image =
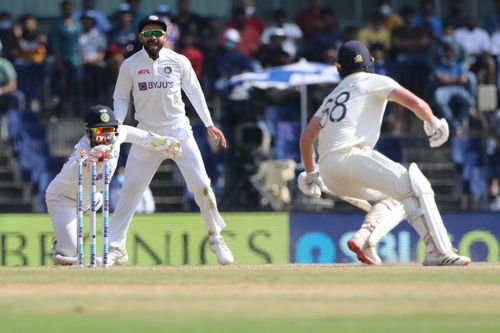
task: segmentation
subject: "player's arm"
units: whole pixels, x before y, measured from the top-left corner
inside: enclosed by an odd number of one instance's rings
[[[133,88],[133,81],[129,73],[128,63],[124,62],[120,67],[119,74],[116,82],[115,89],[113,95],[113,108],[115,115],[116,119],[122,124],[126,117],[130,101],[130,95]]]
[[[202,90],[198,79],[191,65],[187,59],[182,58],[183,67],[181,80],[182,84],[182,89],[191,102],[197,113],[204,124],[206,126],[208,135],[214,139],[218,144],[225,148],[227,144],[225,137],[222,131],[215,126],[214,125]]]
[[[126,125],[120,125],[119,130],[120,135],[124,135],[125,137],[123,142],[127,142],[145,147],[152,150],[166,152],[169,158],[175,158],[180,156],[182,152],[180,142],[175,138],[166,136],[162,136],[152,132],[148,132],[141,129]]]
[[[446,142],[449,136],[449,128],[445,118],[438,119],[433,113],[429,105],[423,100],[402,86],[398,86],[389,94],[388,98],[410,110],[420,119],[424,122],[424,129],[429,139],[430,147],[436,147],[440,146]]]

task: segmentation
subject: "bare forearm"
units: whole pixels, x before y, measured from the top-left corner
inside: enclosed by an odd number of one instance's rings
[[[400,86],[392,91],[389,97],[392,101],[396,102],[406,108],[410,110],[420,119],[427,122],[432,123],[436,118],[433,113],[429,105],[423,100],[405,88]]]

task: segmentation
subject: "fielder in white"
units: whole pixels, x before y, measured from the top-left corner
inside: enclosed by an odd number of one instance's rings
[[[167,26],[157,15],[149,15],[139,22],[139,38],[143,48],[122,63],[117,80],[114,93],[114,109],[118,120],[123,121],[126,116],[132,94],[138,128],[173,137],[181,142],[182,156],[174,159],[185,179],[189,191],[193,193],[209,237],[209,246],[220,264],[224,265],[233,263],[233,255],[223,240],[221,232],[225,224],[218,210],[215,197],[211,187],[211,182],[206,172],[200,151],[193,136],[189,120],[185,113],[185,106],[182,100],[181,88],[188,97],[207,129],[208,134],[216,140],[222,147],[226,147],[226,140],[222,132],[214,126],[199,82],[188,59],[173,51],[162,47],[166,34]],[[151,152],[136,145],[131,148],[126,164],[124,182],[119,200],[110,224],[110,262],[122,263],[127,261],[126,247],[126,235],[136,207],[144,190],[149,184],[165,157]]]
[[[372,73],[372,59],[365,45],[358,41],[349,41],[342,45],[338,53],[337,67],[342,80],[339,84],[326,98],[305,129],[300,140],[301,155],[306,171],[299,176],[299,186],[304,193],[318,197],[323,186],[338,195],[342,195],[376,202],[366,216],[362,226],[348,243],[349,248],[356,253],[359,260],[367,264],[382,264],[376,252],[376,243],[401,221],[406,218],[426,244],[426,256],[423,264],[432,266],[443,265],[467,265],[471,263],[471,258],[458,255],[452,246],[434,199],[434,193],[429,182],[414,162],[407,168],[391,160],[373,149],[379,137],[383,114],[388,100],[393,101],[412,111],[422,121],[431,147],[438,147],[447,141],[449,134],[448,126],[445,120],[436,118],[427,103],[388,77]],[[318,138],[319,172],[315,165],[313,145]]]
[[[84,127],[86,134],[79,141],[58,175],[52,180],[47,189],[45,195],[48,212],[51,218],[55,232],[53,243],[52,256],[56,265],[72,265],[76,263],[77,241],[76,223],[77,215],[77,162],[83,151],[87,160],[97,160],[97,210],[102,203],[103,178],[103,161],[108,160],[110,164],[110,172],[112,176],[116,168],[121,144],[127,142],[140,146],[164,158],[179,156],[181,152],[180,143],[175,139],[158,135],[125,125],[119,125],[111,109],[106,106],[98,105],[90,108],[85,116]],[[83,175],[84,185],[83,204],[84,210],[89,210],[90,204],[90,163],[84,162]]]

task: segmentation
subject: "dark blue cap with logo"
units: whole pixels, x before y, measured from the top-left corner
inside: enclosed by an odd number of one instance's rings
[[[96,105],[91,107],[90,107],[85,116],[84,122],[84,126],[87,128],[97,127],[118,126],[118,122],[115,117],[114,113],[109,107],[102,105]]]
[[[361,71],[371,71],[371,67],[373,61],[368,49],[362,42],[356,40],[352,40],[343,44],[340,48],[337,54],[337,61],[336,65],[342,78],[354,72]]]
[[[140,20],[138,26],[138,32],[141,33],[145,25],[151,24],[155,24],[160,26],[165,31],[167,30],[167,26],[163,19],[156,15],[148,15]]]

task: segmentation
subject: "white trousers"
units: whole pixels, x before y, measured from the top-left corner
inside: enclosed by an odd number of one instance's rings
[[[149,185],[156,172],[166,156],[162,153],[145,149],[137,145],[132,145],[126,164],[124,175],[125,179],[116,208],[113,214],[109,230],[110,246],[123,247],[126,243],[126,235],[136,208],[144,191]],[[210,180],[206,172],[200,151],[193,136],[189,135],[186,139],[181,142],[182,155],[174,160],[185,179],[188,190],[194,194],[195,200],[199,207],[206,230],[210,236],[218,236],[225,225],[216,205],[214,196],[210,186]]]
[[[77,247],[77,229],[76,200],[48,191],[46,193],[46,203],[49,215],[53,224],[55,235],[57,242],[56,247],[56,251],[60,254],[67,257],[76,257]],[[96,209],[98,210],[102,204],[102,194],[98,192],[96,198],[97,202]],[[84,211],[89,210],[89,204],[84,203]],[[85,217],[84,223],[88,223],[88,217]]]
[[[328,154],[320,163],[320,174],[325,184],[330,190],[339,195],[345,195],[367,200],[375,201],[379,201],[386,198],[391,198],[401,203],[406,195],[412,191],[411,183],[407,169],[402,165],[391,160],[380,153],[368,147],[362,148],[354,148],[349,151],[332,153]]]

